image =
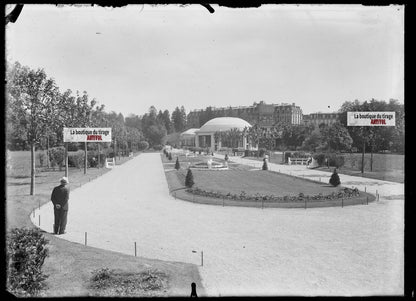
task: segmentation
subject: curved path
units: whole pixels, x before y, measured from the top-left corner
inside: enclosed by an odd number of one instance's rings
[[[403,247],[404,213],[403,199],[390,199],[387,194],[382,194],[380,201],[361,206],[303,209],[289,209],[271,208],[266,210],[240,207],[223,207],[191,203],[174,199],[169,193],[159,153],[144,153],[79,188],[71,191],[67,231],[61,238],[83,244],[87,232],[88,245],[134,255],[134,242],[137,242],[137,255],[157,259],[201,264],[201,251],[203,251],[203,265],[200,270],[205,290],[208,296],[229,295],[381,295],[403,294],[404,284],[403,276],[404,270]],[[33,223],[38,225],[38,216],[41,216],[41,228],[51,233],[53,222],[53,210],[50,201],[31,216]],[[384,186],[382,182],[378,187],[382,190]]]

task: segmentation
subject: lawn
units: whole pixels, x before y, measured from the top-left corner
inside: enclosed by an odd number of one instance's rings
[[[150,270],[159,271],[166,275],[167,283],[161,290],[152,291],[152,295],[165,296],[187,296],[190,292],[190,279],[200,279],[198,268],[194,265],[177,262],[167,262],[131,256],[105,250],[90,247],[63,240],[49,233],[44,232],[45,237],[49,240],[49,255],[46,259],[43,268],[44,273],[50,276],[46,279],[47,289],[42,292],[40,296],[53,297],[86,296],[97,295],[96,291],[89,285],[93,271],[103,268],[117,269],[120,273],[129,275]],[[29,196],[30,186],[30,152],[11,152],[11,159],[16,169],[7,170],[6,187],[6,230],[18,227],[35,228],[30,221],[29,215],[33,209],[50,201],[50,195],[54,186],[59,185],[59,180],[64,174],[64,170],[36,172],[36,187],[34,196]],[[84,169],[69,168],[70,189],[74,189],[111,170],[103,168],[89,168],[84,176]],[[121,160],[116,160],[116,165],[122,164],[131,158],[121,156]],[[197,281],[198,287],[202,294],[203,290],[201,283]],[[143,296],[148,296],[148,292],[143,292]]]
[[[202,170],[192,169],[192,173],[194,178],[194,187],[207,191],[218,192],[222,194],[230,193],[239,195],[243,192],[249,195],[253,195],[258,194],[262,195],[287,196],[297,196],[302,192],[304,195],[315,196],[319,194],[326,195],[336,193],[345,188],[341,186],[335,187],[328,184],[307,180],[276,172],[259,170],[246,165],[238,164],[229,164],[229,170],[217,171],[219,170]],[[199,201],[194,197],[190,198],[183,190],[188,166],[187,162],[188,158],[179,156],[179,161],[182,168],[178,171],[172,171],[175,160],[170,161],[162,156],[162,160],[164,164],[168,183],[171,191],[176,191],[174,195],[179,198],[183,198],[190,201]],[[370,201],[375,200],[373,196],[360,191],[360,200],[350,200],[349,203],[354,204],[362,204],[364,199],[368,196]],[[205,162],[209,157],[200,156],[196,158],[192,158],[192,162]],[[334,200],[331,204],[329,201],[326,205],[341,205],[340,200]],[[243,201],[238,204],[235,200],[232,205],[240,205],[245,204],[250,205],[249,202]],[[212,199],[212,203],[218,204],[222,202]],[[207,196],[200,202],[207,203]],[[220,159],[213,159],[218,162],[224,162]]]
[[[343,153],[345,160],[344,166],[338,169],[338,173],[348,175],[357,176],[401,183],[404,183],[404,155],[394,154],[382,154],[377,153],[373,154],[373,168],[370,172],[370,163],[371,153],[366,153],[364,157],[364,174],[361,173],[361,164],[362,154],[358,153]],[[269,159],[269,162],[277,164],[282,164],[282,155],[273,154]],[[264,158],[250,157],[245,157],[248,159],[262,161]],[[328,171],[328,167],[321,167],[320,170],[324,171]],[[332,168],[329,169],[332,173]]]

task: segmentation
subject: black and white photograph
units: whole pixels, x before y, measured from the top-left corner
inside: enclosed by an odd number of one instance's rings
[[[5,6],[5,59],[4,128],[6,292],[17,297],[247,297],[322,296],[352,297],[405,296],[405,128],[404,75],[405,5],[315,4],[260,4],[254,7],[232,7],[216,4],[133,4],[114,6],[91,4],[9,4]]]

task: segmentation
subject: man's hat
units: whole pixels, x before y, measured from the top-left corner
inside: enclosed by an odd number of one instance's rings
[[[68,184],[69,182],[67,177],[62,177],[60,181],[62,184]]]

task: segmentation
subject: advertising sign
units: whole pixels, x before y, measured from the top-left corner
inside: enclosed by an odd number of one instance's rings
[[[64,142],[111,142],[111,128],[63,128],[63,136]]]
[[[395,126],[395,112],[389,112],[383,111],[379,112],[371,111],[366,112],[360,111],[354,112],[347,112],[347,126]]]

